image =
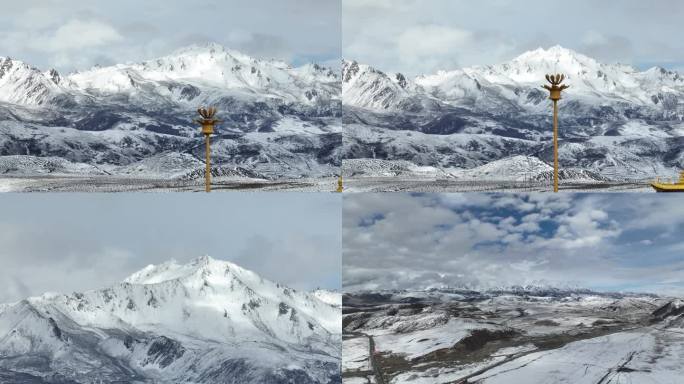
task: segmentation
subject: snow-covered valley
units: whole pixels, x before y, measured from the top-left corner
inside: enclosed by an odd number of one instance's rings
[[[678,362],[684,357],[684,304],[679,299],[643,294],[598,293],[586,290],[568,290],[538,287],[514,287],[504,289],[485,291],[454,289],[422,291],[389,291],[346,293],[343,298],[343,383],[483,383],[603,383],[634,382],[677,383],[684,370]]]
[[[355,61],[344,61],[342,77],[343,121],[345,126],[343,172],[353,179],[377,179],[381,189],[393,190],[392,180],[422,180],[423,185],[448,180],[479,182],[501,182],[504,190],[508,181],[526,181],[531,187],[539,187],[540,181],[548,179],[548,168],[553,162],[551,107],[547,92],[540,88],[547,73],[564,73],[570,89],[566,90],[560,103],[560,151],[561,181],[571,184],[626,183],[639,184],[657,177],[673,178],[684,165],[683,139],[684,81],[680,74],[660,68],[643,71],[621,64],[605,64],[571,50],[556,46],[527,52],[506,63],[466,68],[409,78],[401,73],[391,74]],[[467,190],[454,183],[450,190]]]
[[[265,279],[232,263],[202,257],[183,265],[172,262],[149,266],[133,274],[115,286],[87,292],[67,294],[48,293],[14,303],[0,305],[0,381],[34,383],[278,383],[331,384],[340,382],[341,342],[341,298],[339,293],[326,291],[302,292]]]
[[[281,61],[256,59],[215,44],[181,48],[167,56],[138,63],[121,64],[62,75],[53,70],[42,71],[18,60],[0,56],[0,174],[15,177],[53,176],[58,177],[81,177],[109,175],[122,179],[163,179],[189,184],[203,178],[204,160],[203,138],[193,120],[199,105],[212,105],[218,107],[220,123],[212,140],[212,172],[233,180],[291,180],[332,177],[339,173],[342,140],[340,82],[339,73],[313,63],[295,68]]]

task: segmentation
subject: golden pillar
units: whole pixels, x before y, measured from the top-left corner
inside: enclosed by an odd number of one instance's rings
[[[214,118],[217,111],[215,107],[205,108],[201,106],[198,110],[199,115],[203,118],[194,121],[201,125],[201,132],[205,138],[205,162],[206,166],[205,171],[205,192],[211,192],[211,160],[210,141],[210,137],[214,132],[214,125],[220,121]]]
[[[553,134],[554,156],[554,192],[558,192],[559,188],[559,176],[558,172],[559,167],[558,158],[558,102],[561,98],[561,92],[570,87],[561,83],[565,80],[565,76],[561,74],[556,74],[554,75],[546,75],[546,80],[552,85],[543,85],[542,87],[546,89],[550,92],[550,98],[553,102]]]
[[[336,192],[341,193],[343,192],[343,179],[341,175],[340,175],[338,179],[338,184]]]

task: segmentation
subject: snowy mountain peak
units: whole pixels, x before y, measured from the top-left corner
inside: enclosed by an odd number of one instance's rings
[[[183,102],[193,100],[204,93],[212,95],[221,90],[225,92],[234,90],[243,95],[249,95],[271,99],[281,99],[309,104],[339,98],[339,80],[334,72],[317,64],[309,64],[296,69],[283,61],[258,59],[237,51],[228,49],[216,43],[210,43],[202,45],[194,45],[179,49],[169,55],[133,64],[121,64],[75,73],[69,76],[69,82],[74,90],[84,90],[97,94],[154,92],[153,97],[170,96]],[[181,94],[174,94],[178,89]]]
[[[150,265],[131,275],[121,283],[110,288],[69,295],[45,295],[28,300],[35,306],[58,305],[77,322],[101,326],[111,326],[121,321],[137,327],[161,326],[181,334],[199,334],[192,326],[195,322],[222,324],[228,317],[232,323],[231,327],[219,333],[215,331],[201,331],[202,336],[211,338],[234,339],[237,327],[256,338],[268,340],[275,337],[281,341],[298,344],[310,337],[322,337],[326,339],[339,332],[337,297],[341,296],[329,291],[308,294],[265,279],[255,273],[242,268],[232,263],[203,256],[182,265],[173,260],[157,265]],[[283,318],[286,311],[289,317]]]
[[[590,62],[596,62],[595,60],[570,49],[562,47],[558,44],[547,49],[540,47],[534,50],[528,51],[513,59],[513,61],[530,61],[537,60],[539,61],[544,60]]]
[[[213,42],[202,44],[195,44],[177,49],[169,55],[143,62],[143,64],[152,65],[161,61],[166,61],[171,62],[176,61],[180,62],[185,58],[201,58],[209,62],[220,63],[235,63],[239,62],[244,64],[255,63],[262,61],[236,50],[229,49],[220,44]],[[177,70],[181,68],[168,69]],[[266,62],[270,60],[262,60]],[[277,62],[272,60],[270,62]]]
[[[360,73],[361,67],[359,63],[355,60],[350,61],[343,59],[342,62],[342,79],[343,83],[347,83],[351,81],[355,77]],[[365,64],[364,67],[368,67]]]
[[[319,288],[313,291],[312,290],[312,295],[322,301],[332,306],[336,307],[341,308],[342,304],[342,295],[337,291],[332,291]]]
[[[233,263],[226,261],[217,260],[207,255],[193,259],[186,264],[180,264],[174,259],[158,265],[149,265],[125,279],[124,283],[132,284],[147,285],[157,284],[174,280],[182,280],[200,274],[209,274],[213,271],[222,271],[226,276],[229,272],[242,275],[246,274],[253,275],[253,273],[244,269]]]
[[[41,105],[63,91],[58,85],[60,79],[59,74],[53,70],[44,74],[37,69],[21,61],[7,58],[0,58],[0,101],[12,103],[32,105]]]
[[[537,83],[543,80],[546,73],[564,73],[569,81],[582,79],[595,80],[605,80],[608,76],[614,77],[620,74],[637,72],[633,68],[617,64],[613,65],[602,64],[594,59],[574,51],[557,45],[547,49],[539,48],[535,50],[526,52],[508,62],[483,68],[473,68],[465,71],[472,73],[476,73],[484,70],[485,79],[498,83],[506,82],[531,83]]]
[[[52,68],[46,72],[45,75],[47,77],[52,80],[55,84],[59,84],[61,81],[61,76],[58,71],[53,68]]]
[[[218,260],[206,255],[194,259],[185,264],[180,264],[176,261],[172,260],[156,265],[149,265],[125,279],[122,284],[146,286],[146,289],[157,289],[151,286],[168,286],[172,287],[183,286],[189,289],[198,289],[210,288],[221,292],[226,289],[233,291],[237,290],[249,293],[251,298],[261,296],[270,300],[277,300],[292,301],[317,299],[322,303],[332,306],[340,306],[341,295],[337,292],[320,289],[315,290],[310,293],[293,289],[266,279],[254,272],[243,268],[238,265],[228,261]]]
[[[222,45],[218,43],[214,42],[208,42],[204,43],[198,43],[176,49],[171,55],[182,55],[184,54],[193,55],[204,52],[208,52],[212,53],[219,52],[227,52],[227,49]]]
[[[239,51],[228,48],[216,42],[208,42],[206,43],[192,44],[188,46],[182,47],[175,50],[169,54],[160,58],[160,59],[167,58],[176,58],[184,56],[200,56],[205,55],[216,60],[221,60],[227,58],[233,58],[242,61],[251,61],[255,62],[260,60]],[[159,59],[147,60],[150,61],[154,61]]]
[[[517,65],[546,70],[548,72],[567,72],[570,74],[575,74],[580,73],[584,70],[600,67],[600,63],[594,59],[572,50],[557,45],[547,49],[540,48],[536,50],[527,52],[515,58],[508,64],[514,67]],[[506,64],[501,65],[506,67]]]
[[[328,302],[334,299],[333,293],[306,294],[266,280],[231,263],[204,256],[183,264],[172,261],[146,267],[121,283],[108,288],[69,295],[49,294],[6,305],[0,305],[0,356],[40,356],[55,360],[57,364],[45,364],[31,373],[62,366],[66,375],[84,375],[94,369],[100,378],[103,371],[119,378],[108,382],[130,382],[120,378],[123,374],[149,375],[164,382],[217,383],[235,368],[241,383],[279,382],[263,376],[262,370],[278,371],[280,376],[299,370],[313,376],[329,376],[340,365],[341,319],[340,307]],[[304,377],[302,383],[313,384],[330,380],[315,381]],[[17,366],[26,371],[24,364],[32,364],[19,362]],[[86,362],[80,357],[87,355],[90,360]]]
[[[415,86],[415,84],[400,73],[388,74],[369,65],[359,63],[353,60],[351,61],[343,60],[342,71],[342,87],[344,104],[361,106],[368,108],[382,110],[400,109],[406,99],[419,90]]]

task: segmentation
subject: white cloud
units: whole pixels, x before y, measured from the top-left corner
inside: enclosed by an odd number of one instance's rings
[[[350,8],[358,8],[365,9],[370,8],[387,9],[391,9],[402,5],[406,3],[406,1],[386,0],[344,0],[344,6]]]
[[[602,45],[607,43],[608,39],[601,33],[594,30],[590,30],[585,33],[581,40],[582,43],[586,45]]]
[[[341,243],[340,229],[341,211],[341,196],[321,194],[309,196],[298,194],[282,194],[264,195],[238,194],[228,199],[219,195],[198,200],[186,194],[147,197],[143,194],[127,194],[108,196],[95,194],[69,195],[56,194],[47,196],[6,195],[0,201],[0,303],[10,302],[49,291],[66,293],[102,288],[119,282],[127,276],[149,264],[159,264],[174,258],[182,263],[203,255],[235,262],[273,281],[285,283],[298,289],[311,289],[317,286],[338,289],[340,285]]]
[[[337,0],[252,0],[248,2],[240,0],[190,0],[182,1],[150,0],[146,1],[132,0],[109,1],[105,0],[24,0],[19,2],[3,1],[0,14],[0,56],[10,56],[42,69],[55,68],[63,72],[88,68],[95,64],[107,64],[146,60],[166,55],[183,46],[213,41],[258,58],[275,58],[296,63],[327,61],[340,56],[340,14],[341,2]]]
[[[467,30],[451,27],[439,25],[421,25],[408,28],[398,36],[398,45],[399,53],[404,57],[409,57],[415,60],[420,60],[434,56],[440,56],[449,51],[461,49],[473,42],[473,33]]]
[[[60,26],[51,36],[44,39],[37,40],[32,43],[35,48],[42,48],[49,51],[54,52],[72,51],[101,46],[116,42],[123,40],[123,36],[111,25],[95,20],[79,20],[73,19]]]
[[[343,250],[343,280],[345,289],[371,289],[420,288],[449,285],[456,286],[488,287],[505,285],[547,283],[562,286],[581,286],[600,289],[629,286],[655,286],[656,282],[681,272],[669,257],[671,248],[681,245],[675,238],[658,242],[642,241],[659,233],[658,226],[652,226],[633,234],[632,223],[642,218],[629,212],[636,205],[648,207],[655,195],[640,197],[637,205],[632,197],[559,194],[501,194],[489,195],[483,194],[423,195],[392,194],[388,195],[349,195],[344,198]],[[377,215],[379,219],[372,224],[359,225],[363,218]],[[661,293],[682,288],[663,286]],[[671,202],[658,204],[664,211]],[[684,228],[683,224],[673,226],[681,232]]]
[[[684,63],[684,42],[676,39],[663,39],[662,36],[675,36],[681,29],[680,24],[684,11],[684,3],[670,0],[647,5],[637,0],[609,1],[600,2],[581,0],[568,4],[556,3],[540,0],[527,0],[524,6],[513,0],[491,0],[484,2],[461,0],[342,0],[343,56],[374,66],[386,72],[400,72],[411,75],[454,69],[465,66],[494,64],[507,61],[528,50],[558,44],[584,53],[606,62],[624,62],[630,64],[657,63],[670,68]]]

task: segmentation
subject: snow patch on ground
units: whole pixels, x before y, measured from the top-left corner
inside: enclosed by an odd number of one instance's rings
[[[343,339],[343,371],[370,371],[371,369],[369,361],[369,342],[367,337],[356,337],[352,338],[347,338]]]

